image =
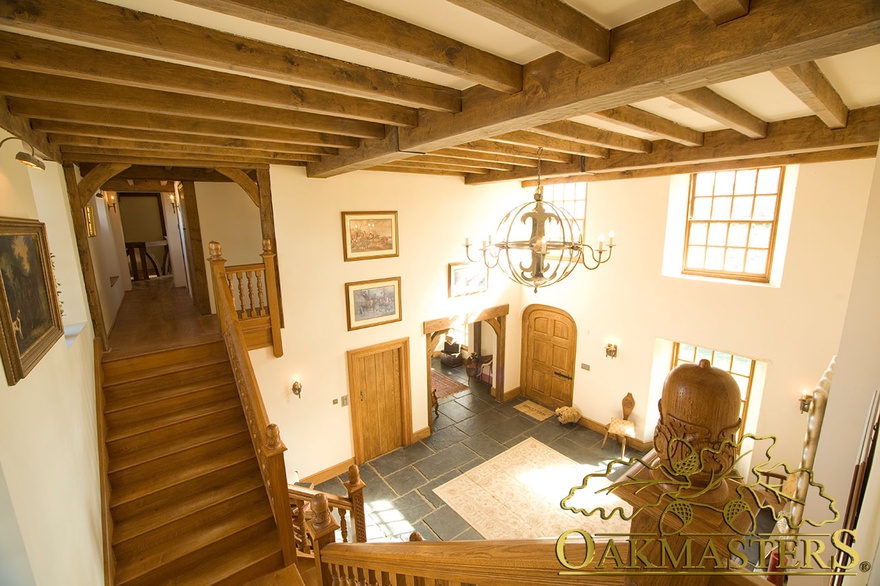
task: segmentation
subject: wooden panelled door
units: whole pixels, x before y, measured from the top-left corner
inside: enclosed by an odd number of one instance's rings
[[[412,436],[408,339],[402,339],[348,352],[349,386],[352,420],[355,461],[360,464],[411,442]]]
[[[569,314],[559,309],[542,305],[531,305],[525,308],[523,315],[522,344],[522,376],[521,387],[527,397],[553,409],[572,405],[577,332],[575,322]]]

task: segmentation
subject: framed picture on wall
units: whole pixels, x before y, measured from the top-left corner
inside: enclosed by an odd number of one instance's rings
[[[382,211],[366,212],[342,212],[343,249],[345,262],[398,256],[398,242],[397,211]]]
[[[484,264],[480,263],[457,262],[448,264],[448,293],[449,297],[455,297],[483,292],[488,289],[488,269]]]
[[[401,281],[400,277],[345,283],[348,331],[356,330],[402,320],[400,287]]]
[[[12,386],[27,375],[63,334],[63,329],[55,282],[52,270],[44,224],[35,220],[0,218],[0,328],[3,340],[0,350],[8,384]]]

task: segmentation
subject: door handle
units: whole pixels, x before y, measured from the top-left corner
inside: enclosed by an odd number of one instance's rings
[[[558,376],[568,380],[572,380],[572,377],[564,374],[560,372],[557,371],[553,373]]]
[[[360,391],[360,397],[363,402],[364,399],[364,393],[362,389]]]

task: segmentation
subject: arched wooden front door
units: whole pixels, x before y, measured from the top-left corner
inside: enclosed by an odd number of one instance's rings
[[[572,317],[566,312],[554,307],[534,304],[525,308],[523,315],[522,342],[522,374],[521,387],[527,397],[553,409],[572,405],[577,334],[576,325]]]

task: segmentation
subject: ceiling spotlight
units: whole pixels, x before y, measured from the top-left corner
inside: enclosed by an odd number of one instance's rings
[[[44,170],[46,169],[45,163],[35,155],[35,151],[33,146],[29,145],[31,150],[31,154],[21,151],[14,156],[16,160],[29,167]],[[6,142],[17,137],[8,137],[0,141],[0,148]]]

